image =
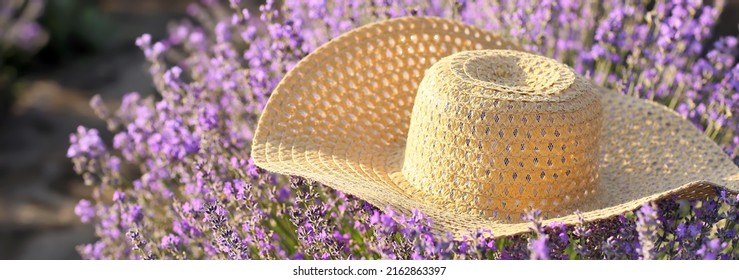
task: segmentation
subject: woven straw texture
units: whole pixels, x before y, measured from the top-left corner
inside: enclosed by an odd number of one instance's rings
[[[659,104],[623,95],[592,84],[565,65],[551,59],[521,51],[519,46],[478,28],[443,19],[415,17],[384,21],[353,30],[325,44],[298,63],[275,89],[260,119],[250,154],[257,165],[274,172],[305,177],[365,200],[380,208],[391,207],[404,215],[417,208],[433,220],[432,229],[437,232],[450,232],[459,237],[479,229],[490,229],[497,237],[528,231],[528,224],[521,221],[521,213],[532,208],[541,209],[548,222],[576,223],[578,219],[574,212],[579,210],[586,221],[603,219],[634,209],[647,202],[669,197],[697,198],[715,195],[715,187],[723,187],[732,192],[739,192],[739,170],[717,145],[674,112]]]

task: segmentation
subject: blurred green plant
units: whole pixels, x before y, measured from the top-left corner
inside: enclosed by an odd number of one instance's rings
[[[99,0],[56,0],[52,1],[47,1],[47,8],[45,14],[40,18],[40,22],[49,32],[50,36],[49,44],[44,50],[42,54],[45,59],[57,61],[79,52],[93,52],[105,47],[113,27],[111,20],[99,9]]]

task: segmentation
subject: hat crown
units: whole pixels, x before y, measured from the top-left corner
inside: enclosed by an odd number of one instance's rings
[[[574,82],[575,75],[567,66],[545,57],[515,51],[501,50],[493,50],[489,51],[475,51],[462,53],[449,57],[449,65],[453,73],[464,82],[471,83],[480,87],[493,90],[491,93],[529,95],[555,95],[560,94]],[[507,97],[520,98],[516,95]],[[490,92],[479,92],[483,94]]]
[[[427,70],[418,90],[411,117],[402,172],[415,190],[431,194],[438,203],[465,213],[509,219],[519,219],[516,214],[531,208],[554,212],[585,199],[594,192],[598,183],[598,147],[602,113],[600,100],[587,80],[577,75],[567,66],[551,59],[527,53],[507,50],[463,51],[441,59]]]

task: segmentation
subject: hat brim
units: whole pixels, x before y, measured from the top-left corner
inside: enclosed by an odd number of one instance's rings
[[[283,79],[273,92],[260,118],[253,142],[251,156],[257,165],[269,171],[308,178],[366,201],[382,209],[389,207],[407,216],[414,209],[418,209],[432,220],[432,229],[436,232],[449,232],[459,237],[480,229],[489,229],[496,236],[504,236],[527,231],[529,224],[518,220],[465,214],[430,203],[434,199],[412,187],[401,173],[406,138],[416,91],[426,69],[439,59],[459,51],[479,49],[522,49],[515,43],[502,39],[487,31],[445,19],[424,17],[408,17],[367,25],[349,32],[325,44],[300,61]],[[735,194],[739,189],[739,169],[723,152],[721,148],[675,112],[660,104],[620,94],[598,86],[598,93],[602,100],[604,115],[600,144],[600,183],[595,193],[587,201],[559,211],[543,222],[577,223],[579,218],[573,213],[578,210],[586,221],[605,219],[637,208],[647,202],[670,197],[697,198],[715,195],[717,186]]]

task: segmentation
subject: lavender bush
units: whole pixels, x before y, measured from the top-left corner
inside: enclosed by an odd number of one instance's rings
[[[656,100],[679,112],[723,147],[728,155],[736,159],[739,140],[739,117],[733,114],[739,106],[739,67],[736,63],[737,39],[729,36],[709,45],[708,40],[722,10],[722,1],[707,7],[699,1],[659,1],[647,5],[637,1],[555,1],[444,2],[440,1],[287,1],[279,7],[269,0],[254,17],[235,0],[223,4],[213,0],[193,4],[187,9],[192,18],[172,26],[168,37],[156,43],[146,34],[136,41],[151,64],[150,70],[160,97],[144,97],[136,93],[126,94],[118,111],[108,110],[97,96],[90,103],[115,135],[111,144],[105,144],[96,130],[82,127],[72,135],[68,155],[93,192],[93,201],[81,200],[75,210],[83,222],[94,222],[99,241],[77,247],[85,259],[554,259],[739,259],[736,234],[739,227],[739,204],[735,195],[722,192],[720,197],[698,201],[668,200],[599,223],[543,224],[537,211],[525,215],[531,226],[531,233],[496,239],[484,238],[482,230],[456,242],[448,235],[433,235],[423,213],[415,212],[410,217],[400,216],[391,209],[378,209],[358,199],[304,179],[268,173],[255,166],[248,155],[256,121],[276,83],[295,63],[322,43],[359,25],[400,16],[431,15],[452,18],[493,30],[524,43],[529,50],[550,56],[573,66],[576,71],[625,94]]]

